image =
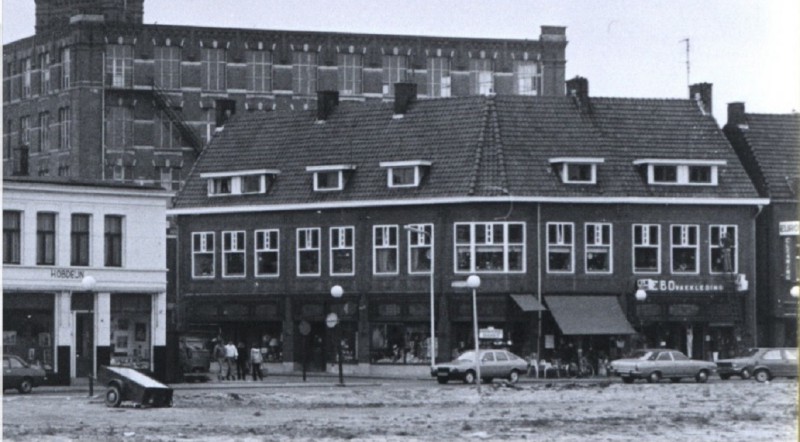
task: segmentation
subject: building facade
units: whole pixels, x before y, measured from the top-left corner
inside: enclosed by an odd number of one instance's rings
[[[179,248],[179,332],[201,333],[265,346],[277,368],[294,369],[304,362],[317,369],[330,368],[340,343],[347,369],[356,372],[418,371],[430,362],[430,298],[434,304],[436,361],[473,345],[471,293],[456,287],[473,273],[482,278],[477,299],[481,346],[505,346],[519,354],[548,359],[568,359],[581,352],[600,358],[627,352],[635,345],[671,345],[703,359],[732,354],[740,346],[751,345],[755,338],[755,291],[745,282],[754,278],[755,215],[767,199],[760,198],[710,113],[710,84],[692,86],[698,100],[590,98],[585,78],[568,81],[569,97],[527,97],[501,96],[416,100],[415,84],[396,84],[394,103],[341,101],[338,92],[321,92],[317,111],[237,115],[206,149],[169,213],[177,218]],[[336,328],[327,329],[325,319],[332,311],[340,318]],[[334,285],[344,288],[341,299],[330,296]],[[634,301],[637,289],[647,290],[646,300]]]
[[[775,346],[795,346],[797,342],[797,312],[800,259],[800,245],[797,240],[800,233],[798,197],[800,193],[800,173],[797,166],[800,162],[800,117],[796,114],[761,114],[745,112],[745,103],[730,103],[728,107],[728,120],[724,130],[762,197],[769,198],[771,203],[758,214],[756,226],[758,239],[757,260],[757,285],[759,336],[758,342],[762,345]]]
[[[4,169],[5,175],[60,176],[159,184],[167,189],[178,190],[195,159],[219,126],[233,113],[315,108],[317,90],[339,90],[343,100],[368,101],[392,100],[394,82],[417,82],[421,97],[467,96],[492,93],[551,96],[564,95],[566,28],[542,25],[539,40],[480,39],[218,28],[143,24],[143,0],[36,1],[36,35],[4,45]]]
[[[3,352],[18,355],[29,362],[43,366],[53,383],[68,384],[74,379],[96,375],[98,365],[128,366],[151,372],[162,379],[166,372],[166,310],[165,213],[169,194],[160,188],[64,179],[6,177],[3,182]]]

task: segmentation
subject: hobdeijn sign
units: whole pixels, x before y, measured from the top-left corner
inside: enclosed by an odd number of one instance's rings
[[[800,221],[785,221],[779,223],[779,236],[800,236]]]

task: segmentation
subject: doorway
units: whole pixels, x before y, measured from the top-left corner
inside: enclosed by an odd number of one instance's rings
[[[80,311],[74,311],[74,343],[73,347],[74,351],[74,372],[73,377],[80,378],[88,377],[94,375],[95,356],[94,347],[94,316],[92,312]]]

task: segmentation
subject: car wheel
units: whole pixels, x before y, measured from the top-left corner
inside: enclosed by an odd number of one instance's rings
[[[464,379],[464,383],[468,384],[472,384],[476,382],[476,376],[474,372],[472,371],[467,371],[465,374]]]
[[[648,375],[647,380],[650,383],[658,383],[661,379],[661,375],[659,372],[655,371]]]
[[[27,394],[31,393],[33,386],[31,379],[25,378],[20,383],[18,387],[18,391],[22,394]]]
[[[700,370],[695,377],[696,382],[699,383],[706,383],[708,380],[709,375],[708,371],[704,370]]]
[[[752,375],[749,369],[745,368],[744,370],[743,368],[740,374],[741,379],[749,379]]]
[[[769,381],[771,377],[769,371],[765,369],[758,369],[754,374],[756,381],[760,382],[764,382]]]
[[[105,396],[105,402],[107,406],[112,407],[118,407],[122,401],[121,394],[119,387],[115,385],[111,385],[107,390]]]
[[[514,383],[518,382],[519,378],[519,372],[515,370],[512,370],[509,375],[509,382],[513,384]]]
[[[447,384],[449,380],[449,378],[445,377],[438,377],[437,380],[438,383],[441,384]]]
[[[722,380],[728,380],[730,379],[730,375],[726,374],[721,374],[719,375]]]
[[[634,383],[634,378],[632,377],[622,377],[622,382],[626,384],[630,384]]]
[[[673,383],[679,383],[681,380],[681,378],[677,377],[673,377],[669,380]]]

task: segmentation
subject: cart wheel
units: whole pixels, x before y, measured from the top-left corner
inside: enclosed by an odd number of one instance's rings
[[[118,386],[112,385],[107,389],[105,397],[105,402],[107,406],[112,407],[119,407],[122,400],[120,390]]]

